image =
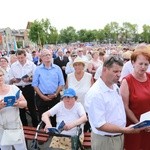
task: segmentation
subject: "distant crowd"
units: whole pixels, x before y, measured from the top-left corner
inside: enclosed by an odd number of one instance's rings
[[[0,115],[0,134],[1,132],[0,140],[1,140],[4,127],[11,128],[9,125],[5,127],[5,123],[9,124],[11,119],[14,124],[13,128],[30,125],[26,116],[26,111],[29,111],[33,127],[37,127],[37,126],[41,120],[45,122],[45,130],[48,131],[48,128],[54,126],[58,126],[61,121],[64,120],[66,124],[63,133],[74,135],[75,133],[75,128],[81,124],[85,124],[81,126],[83,132],[91,132],[92,136],[92,150],[117,150],[124,149],[124,145],[126,150],[149,150],[150,146],[149,142],[150,136],[150,129],[148,128],[132,129],[129,125],[138,123],[140,120],[140,115],[149,111],[150,111],[150,64],[150,45],[143,43],[144,44],[128,45],[117,45],[113,44],[93,45],[79,45],[79,44],[60,46],[50,45],[42,49],[26,48],[8,52],[1,49],[0,56]],[[21,91],[17,102],[13,105],[20,109],[16,110],[13,109],[8,113],[10,107],[6,107],[6,103],[2,100],[7,96],[15,95],[18,90]],[[61,139],[55,137],[52,142],[51,147],[56,148],[62,148],[63,143],[60,144]],[[13,146],[19,150],[26,150],[25,141],[21,144]],[[7,150],[7,146],[0,144],[1,150]],[[11,114],[15,115],[9,120],[3,118],[11,115]],[[8,93],[11,88],[15,90]],[[50,116],[50,122],[47,120]],[[82,137],[80,141],[84,141]],[[135,144],[131,142],[135,140]]]

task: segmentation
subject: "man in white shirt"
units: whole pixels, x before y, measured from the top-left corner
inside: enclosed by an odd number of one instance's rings
[[[139,131],[139,129],[134,129],[130,127],[125,127],[126,123],[126,116],[124,108],[124,105],[121,96],[119,92],[119,89],[116,83],[118,82],[122,68],[123,64],[122,59],[118,58],[120,57],[111,56],[105,60],[103,65],[101,77],[97,80],[87,93],[85,97],[85,108],[88,114],[90,124],[92,129],[91,140],[92,146],[92,150],[123,150],[124,137],[123,134],[126,133],[135,133]]]
[[[10,70],[10,84],[15,84],[22,92],[27,101],[28,110],[29,110],[32,119],[32,123],[35,128],[38,124],[38,119],[36,111],[34,96],[35,94],[34,90],[31,84],[32,80],[32,76],[34,71],[35,71],[36,67],[36,65],[31,61],[27,59],[27,55],[25,51],[23,50],[19,50],[16,52],[17,60],[17,61],[11,65]],[[24,126],[28,124],[26,116],[26,109],[20,109],[20,114],[21,120]]]

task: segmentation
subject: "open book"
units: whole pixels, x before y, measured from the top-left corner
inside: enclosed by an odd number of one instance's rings
[[[132,127],[136,129],[137,128],[139,128],[150,127],[150,110],[149,112],[143,113],[140,117],[140,122],[132,126]]]
[[[20,90],[18,90],[15,96],[8,96],[4,97],[4,102],[6,103],[6,107],[13,106],[15,102],[20,96]]]
[[[22,80],[29,77],[27,74],[25,75],[21,78]]]
[[[57,128],[55,127],[48,128],[49,133],[58,134],[59,134],[65,129],[63,129],[65,125],[65,123],[66,122],[62,121]]]

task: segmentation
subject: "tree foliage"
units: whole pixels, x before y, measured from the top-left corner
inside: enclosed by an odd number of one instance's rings
[[[41,21],[35,20],[32,24],[29,33],[29,39],[33,42],[39,45],[49,44],[66,43],[70,43],[79,41],[82,42],[91,42],[96,41],[102,43],[110,43],[108,42],[114,43],[118,42],[120,43],[141,42],[141,41],[145,42],[150,43],[150,26],[148,25],[144,25],[143,27],[143,31],[140,35],[138,32],[138,25],[136,24],[132,24],[128,22],[123,22],[122,26],[121,26],[116,22],[111,22],[105,25],[103,29],[97,29],[99,30],[94,29],[92,30],[82,29],[78,31],[73,27],[71,26],[65,28],[61,30],[60,29],[60,33],[58,33],[57,29],[51,25],[50,21],[47,19],[42,19]]]
[[[35,20],[31,25],[29,33],[29,39],[33,42],[39,45],[43,45],[42,46],[45,44],[52,43],[56,43],[58,38],[58,34],[56,28],[51,26],[51,24],[49,20],[47,19],[44,20],[43,18],[41,21]]]
[[[67,43],[67,44],[71,42],[75,42],[77,38],[76,30],[71,26],[67,27],[66,29],[62,29],[60,32],[59,39],[61,43]]]
[[[147,43],[150,43],[150,26],[148,25],[143,25],[143,29],[142,36],[143,41]]]

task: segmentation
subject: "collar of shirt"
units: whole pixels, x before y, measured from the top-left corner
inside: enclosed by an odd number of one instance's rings
[[[117,85],[118,84],[113,84],[113,89],[110,89],[104,82],[100,77],[98,80],[98,82],[101,84],[98,84],[104,88],[100,88],[104,91],[102,92],[106,92],[111,91],[109,92],[113,91],[117,91],[118,92],[119,88]],[[118,93],[118,94],[119,94],[120,93]]]
[[[24,66],[29,64],[33,62],[30,61],[28,60],[27,59],[24,65]],[[18,61],[16,61],[17,66],[18,65],[22,65],[21,66],[23,65]]]
[[[44,64],[41,64],[41,67],[47,69],[55,68],[55,65],[52,63],[49,68],[46,68]]]
[[[63,60],[63,56],[59,56],[60,60]]]

